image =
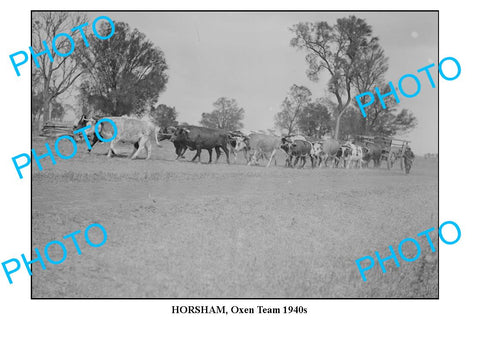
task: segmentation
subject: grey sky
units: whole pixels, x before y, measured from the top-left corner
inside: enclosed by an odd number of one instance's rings
[[[372,26],[374,35],[378,36],[389,60],[389,69],[386,80],[397,84],[399,78],[406,73],[416,74],[416,70],[433,62],[437,64],[438,48],[437,12],[362,12],[358,13],[342,12],[264,12],[251,13],[231,12],[197,12],[163,13],[159,12],[123,13],[88,13],[91,18],[104,14],[115,20],[123,21],[144,33],[157,46],[164,51],[169,69],[169,78],[166,91],[161,94],[159,102],[175,107],[180,112],[179,121],[197,124],[202,112],[211,112],[213,101],[222,96],[235,98],[245,110],[245,127],[249,129],[260,129],[273,128],[274,115],[280,110],[281,103],[291,85],[304,85],[311,89],[314,99],[327,95],[325,84],[328,79],[327,73],[323,73],[319,82],[315,83],[309,80],[306,75],[305,53],[288,46],[293,34],[287,29],[300,21],[326,21],[333,24],[337,18],[352,14],[365,19]],[[400,106],[412,110],[417,117],[419,123],[416,129],[403,137],[412,140],[414,150],[420,153],[438,151],[437,138],[438,122],[437,89],[432,90],[426,78],[421,76],[422,90],[417,97],[410,99],[402,97]],[[437,84],[436,66],[434,79]]]

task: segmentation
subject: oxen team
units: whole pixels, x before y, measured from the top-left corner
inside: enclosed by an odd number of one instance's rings
[[[209,154],[209,163],[212,163],[212,153],[215,148],[217,162],[222,153],[225,154],[226,160],[230,165],[230,154],[237,162],[237,155],[243,154],[247,165],[258,165],[260,159],[266,159],[268,168],[273,161],[277,164],[276,157],[279,151],[286,154],[286,167],[294,167],[303,168],[309,159],[313,168],[322,164],[326,167],[336,167],[355,168],[368,167],[369,162],[373,161],[374,167],[379,167],[383,156],[381,146],[372,143],[367,145],[352,141],[341,143],[333,139],[329,139],[322,141],[315,141],[300,135],[279,137],[255,132],[228,131],[217,129],[187,125],[183,125],[176,127],[159,128],[147,119],[140,119],[122,116],[124,117],[106,117],[115,123],[117,131],[117,137],[110,143],[108,156],[111,157],[116,154],[115,145],[120,142],[133,144],[134,149],[131,155],[132,159],[136,158],[141,150],[145,148],[148,160],[151,155],[151,141],[154,140],[159,147],[162,140],[170,140],[174,145],[177,159],[183,158],[186,150],[197,151],[192,161],[200,160],[201,150],[207,150]],[[79,129],[91,126],[84,136],[89,140],[89,152],[99,141],[93,127],[98,119],[82,117],[74,129]],[[113,136],[113,128],[108,122],[101,122],[97,132],[102,138],[107,140]],[[408,148],[404,156],[405,167],[409,172],[414,156],[412,151]],[[397,158],[396,152],[393,156],[387,157],[388,167],[392,166]]]

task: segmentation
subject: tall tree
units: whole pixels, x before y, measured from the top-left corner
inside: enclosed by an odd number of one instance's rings
[[[135,114],[140,116],[157,101],[161,92],[165,90],[168,77],[166,73],[167,67],[163,52],[149,41],[144,34],[135,29],[130,29],[128,24],[121,22],[115,22],[115,34],[107,40],[96,39],[91,34],[89,40],[91,46],[80,55],[82,68],[89,78],[82,83],[81,91],[84,103],[104,114],[119,116],[126,114]],[[105,36],[109,35],[111,31],[110,25],[103,23],[98,29],[100,35]]]
[[[243,123],[240,121],[244,119],[244,108],[239,107],[235,99],[230,99],[225,97],[221,97],[213,104],[214,108],[213,112],[207,113],[202,113],[202,117],[200,123],[201,125],[206,127],[223,129],[231,131],[239,129],[243,127]]]
[[[383,51],[378,42],[378,38],[372,36],[372,30],[365,20],[353,16],[346,18],[339,18],[335,25],[331,26],[325,21],[313,23],[300,23],[295,25],[290,29],[295,36],[290,41],[291,46],[307,52],[306,60],[308,64],[307,76],[313,81],[318,81],[322,70],[326,70],[329,74],[328,91],[334,95],[337,102],[336,110],[335,138],[339,137],[341,119],[351,101],[354,79],[362,75],[365,79],[367,74],[373,74],[372,69],[378,62],[366,62],[367,56],[376,59],[384,59]],[[386,59],[382,64],[386,67]]]
[[[174,107],[170,107],[164,104],[159,104],[156,108],[152,107],[150,114],[152,117],[155,124],[163,128],[171,126],[177,126],[178,124],[177,117],[178,113]]]
[[[406,132],[414,128],[417,124],[417,120],[413,114],[413,113],[406,109],[402,109],[400,113],[396,113],[398,109],[398,104],[393,96],[388,96],[383,99],[385,103],[386,108],[384,109],[379,101],[375,100],[373,104],[364,108],[367,115],[366,120],[361,114],[359,109],[355,110],[363,117],[359,120],[357,133],[368,134],[378,134],[386,136],[393,136],[397,133]],[[381,84],[378,86],[382,94],[391,91],[389,85]],[[369,91],[372,89],[368,89],[365,91]]]
[[[305,109],[311,102],[311,91],[307,88],[303,86],[298,86],[295,84],[291,86],[291,87],[287,96],[283,101],[281,106],[282,110],[275,115],[275,126],[279,128],[288,130],[288,134],[291,134],[298,126],[298,122],[300,117],[302,113]]]
[[[32,61],[32,97],[36,98],[32,101],[34,119],[38,119],[43,113],[43,121],[45,122],[51,119],[51,112],[53,103],[57,97],[69,89],[82,74],[82,71],[78,62],[73,53],[66,57],[57,56],[55,52],[51,47],[51,43],[54,37],[59,33],[67,32],[77,41],[76,37],[80,36],[80,31],[71,32],[72,28],[89,21],[84,14],[61,12],[33,12],[32,17],[32,48],[37,53],[46,49],[41,41],[46,41],[49,45],[54,61],[51,62],[48,55],[44,54],[37,57],[40,68]],[[68,53],[71,48],[70,43],[68,39],[58,39],[56,43],[57,50],[61,53]],[[75,47],[75,52],[84,48],[81,43],[77,43]]]
[[[299,116],[298,121],[298,127],[301,133],[311,137],[320,138],[324,135],[331,130],[332,118],[330,113],[327,107],[320,102],[320,100],[316,100],[316,101],[308,104],[303,111]]]
[[[371,104],[372,106],[367,113],[371,114],[371,119],[366,122],[368,122],[366,134],[371,135],[377,135],[389,137],[393,137],[397,134],[407,132],[414,128],[417,124],[417,120],[413,113],[407,109],[403,109],[398,113],[396,113],[397,109],[395,100],[390,100],[387,96],[384,100],[386,101],[387,109],[383,109],[380,103]],[[365,134],[365,121],[358,108],[351,105],[342,118],[342,124],[340,136],[345,139],[348,135],[360,135]]]

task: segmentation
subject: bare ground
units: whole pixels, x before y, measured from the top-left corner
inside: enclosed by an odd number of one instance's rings
[[[121,148],[124,157],[106,158],[106,145],[101,145],[89,155],[80,144],[77,156],[69,160],[58,159],[55,166],[47,159],[42,160],[43,172],[33,165],[32,206],[32,225],[33,245],[42,251],[45,245],[77,230],[83,231],[77,238],[83,255],[78,255],[71,240],[64,241],[68,251],[67,259],[57,266],[47,262],[47,270],[42,270],[38,263],[33,265],[32,298],[56,297],[219,298],[252,297],[304,298],[383,297],[438,297],[438,252],[432,254],[426,240],[415,236],[420,232],[438,225],[438,164],[436,160],[417,159],[410,175],[404,175],[397,166],[391,172],[384,169],[285,169],[282,156],[277,167],[246,166],[241,155],[237,164],[227,165],[222,155],[219,164],[195,164],[185,161],[174,161],[174,146],[166,140],[161,148],[154,147],[151,161],[127,159],[131,146]],[[392,259],[386,262],[387,272],[383,275],[378,264],[366,274],[368,282],[362,281],[354,260],[376,252],[388,257],[388,246],[392,245],[396,251],[400,241],[407,237],[416,237],[423,249],[418,261],[408,263],[399,258],[401,266],[397,268]],[[92,223],[101,223],[108,231],[108,240],[102,247],[92,248],[85,243],[83,232]],[[44,143],[54,144],[53,140],[35,140],[33,145],[39,155],[45,150]],[[413,258],[415,249],[406,244],[403,253]],[[52,246],[50,256],[58,260],[62,254]],[[102,239],[99,232],[92,231],[92,240],[97,242]],[[206,162],[208,153],[204,150],[201,160]],[[439,240],[435,231],[432,235],[435,245]],[[68,146],[60,148],[68,155]],[[187,153],[190,160],[194,153]]]

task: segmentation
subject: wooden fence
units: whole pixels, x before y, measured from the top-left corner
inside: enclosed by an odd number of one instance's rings
[[[40,136],[51,137],[56,137],[64,135],[72,135],[73,133],[73,124],[69,124],[58,122],[50,122],[52,121],[45,123],[40,133]]]

